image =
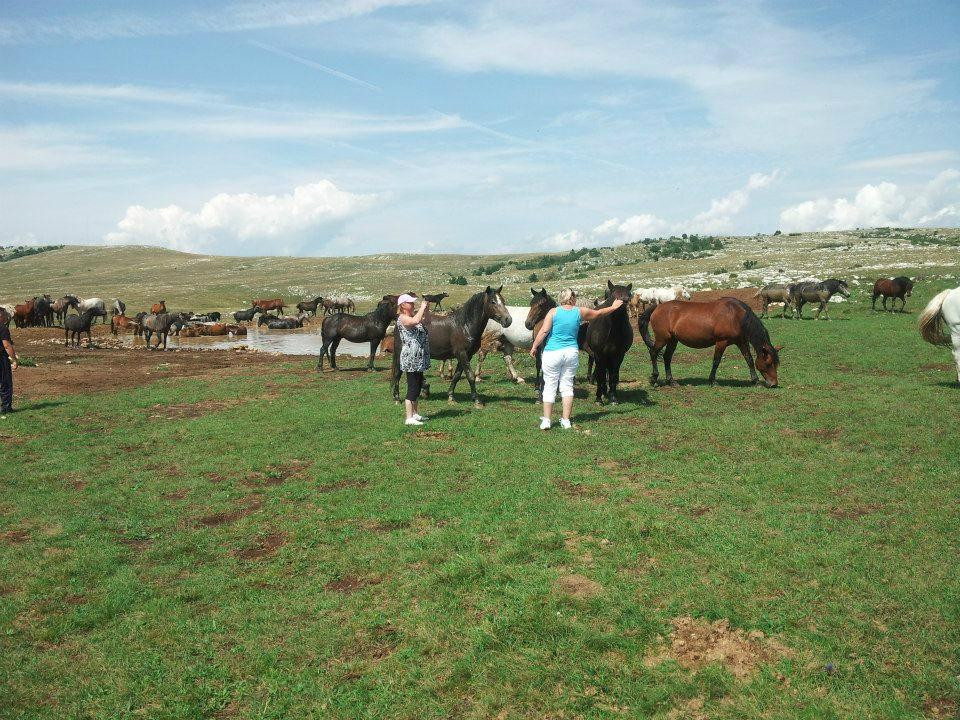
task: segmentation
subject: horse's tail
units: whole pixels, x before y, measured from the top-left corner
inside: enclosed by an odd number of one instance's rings
[[[950,345],[950,340],[943,328],[944,321],[942,311],[942,307],[946,297],[952,290],[947,289],[941,292],[932,299],[920,315],[918,324],[921,337],[926,341],[935,345]]]
[[[654,347],[654,342],[649,333],[649,323],[653,312],[658,306],[655,304],[643,311],[638,319],[638,329],[643,340],[646,346],[651,349]]]

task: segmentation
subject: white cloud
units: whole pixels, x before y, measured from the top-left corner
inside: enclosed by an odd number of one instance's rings
[[[16,98],[49,99],[60,101],[112,101],[185,105],[202,105],[222,102],[222,97],[202,92],[186,90],[178,90],[126,84],[112,85],[57,83],[0,82],[0,96]]]
[[[780,214],[780,227],[785,231],[839,230],[860,227],[892,226],[930,226],[954,223],[960,220],[960,170],[949,169],[940,173],[927,184],[914,190],[906,190],[891,182],[864,185],[852,198],[820,198],[803,202],[783,210]]]
[[[110,245],[134,244],[159,246],[182,251],[240,255],[264,254],[288,255],[300,252],[310,243],[314,243],[325,229],[332,238],[342,221],[374,205],[379,199],[377,195],[352,193],[341,190],[327,179],[310,184],[299,186],[287,195],[220,194],[207,201],[198,212],[192,212],[176,205],[163,208],[129,207],[115,230],[104,237],[104,243]]]
[[[24,20],[0,19],[0,45],[56,40],[96,41],[114,38],[128,38],[185,34],[197,32],[233,32],[275,28],[317,25],[373,13],[382,8],[419,4],[423,0],[276,0],[272,1],[228,3],[219,7],[183,13],[172,12],[169,16],[155,16],[126,12],[111,12],[56,16]]]
[[[758,173],[752,174],[744,187],[736,190],[721,198],[712,200],[708,210],[698,214],[688,222],[678,224],[689,231],[700,233],[711,233],[715,234],[730,231],[733,226],[733,218],[741,212],[747,205],[752,192],[769,186],[778,176],[778,170],[769,175]]]
[[[869,170],[901,169],[905,168],[924,167],[932,165],[945,164],[960,159],[960,153],[952,150],[939,150],[922,152],[898,154],[853,163],[847,166],[852,169]]]
[[[107,165],[129,164],[137,161],[123,152],[98,144],[86,136],[57,127],[37,125],[18,127],[0,127],[0,169],[15,171],[29,171],[46,172],[69,167],[101,167]]]

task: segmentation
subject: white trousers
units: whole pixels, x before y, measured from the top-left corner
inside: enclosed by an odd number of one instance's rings
[[[542,397],[544,402],[551,403],[555,402],[558,385],[561,397],[574,397],[574,380],[579,362],[579,352],[577,348],[565,348],[559,350],[543,351],[542,356],[542,370],[544,385]]]

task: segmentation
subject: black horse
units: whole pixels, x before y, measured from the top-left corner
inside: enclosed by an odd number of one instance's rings
[[[465,304],[447,315],[438,317],[428,314],[422,322],[428,333],[431,359],[443,360],[456,359],[457,363],[448,392],[448,402],[454,402],[454,389],[465,371],[471,390],[471,397],[477,407],[482,407],[476,389],[476,379],[470,360],[480,347],[483,331],[491,318],[504,327],[509,327],[512,318],[501,296],[502,287],[495,289],[488,286],[484,290],[470,297]],[[399,402],[400,359],[402,344],[398,329],[395,329],[392,371],[392,387],[394,400]],[[424,384],[424,397],[429,397],[429,384]]]
[[[321,327],[322,345],[317,370],[322,371],[325,356],[329,355],[329,359],[332,369],[337,370],[336,350],[341,340],[346,339],[352,342],[370,342],[370,350],[368,370],[374,370],[374,360],[378,346],[385,336],[387,327],[397,318],[397,307],[395,302],[383,299],[378,304],[374,310],[362,316],[352,315],[341,312],[325,317]]]
[[[836,279],[829,279],[823,282],[801,282],[791,286],[790,297],[796,307],[796,317],[802,319],[802,309],[804,304],[818,302],[819,306],[813,319],[818,319],[821,312],[825,312],[825,318],[829,320],[828,304],[832,295],[838,293],[845,298],[850,298],[849,289],[845,281]]]
[[[70,315],[66,316],[63,323],[65,331],[65,346],[69,346],[71,339],[74,346],[79,348],[80,344],[81,333],[86,333],[88,340],[88,348],[92,346],[91,325],[96,315],[96,311],[92,309],[84,311],[81,315]]]
[[[632,283],[627,285],[614,285],[610,280],[600,308],[608,307],[618,298],[624,304],[613,312],[596,318],[589,323],[586,332],[586,348],[595,364],[593,376],[596,383],[596,404],[602,404],[604,397],[611,404],[617,404],[617,386],[619,382],[619,372],[624,357],[633,343],[633,331],[628,312],[628,304],[632,296]]]
[[[303,328],[303,321],[301,318],[287,317],[282,317],[280,318],[271,318],[266,324],[268,328],[272,330],[290,329]]]
[[[251,308],[234,312],[233,315],[236,322],[251,321],[257,313],[262,312],[258,306],[253,306]]]
[[[305,301],[297,303],[296,307],[298,311],[302,313],[307,312],[311,312],[316,317],[318,307],[323,303],[323,296],[318,296],[310,301]]]

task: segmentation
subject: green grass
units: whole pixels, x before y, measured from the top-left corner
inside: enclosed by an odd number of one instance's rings
[[[494,357],[495,379],[480,385],[488,406],[474,411],[462,385],[459,406],[429,400],[429,433],[404,430],[382,373],[312,374],[312,360],[284,365],[275,372],[213,382],[164,380],[145,388],[34,404],[3,422],[0,509],[0,718],[388,718],[697,717],[689,707],[709,718],[916,718],[960,699],[960,583],[957,576],[960,517],[960,395],[949,352],[920,342],[913,314],[870,313],[862,292],[833,308],[834,322],[767,320],[774,342],[784,345],[779,390],[745,386],[746,368],[735,352],[728,353],[716,387],[705,386],[710,354],[679,348],[674,362],[681,388],[647,390],[648,360],[636,347],[624,367],[624,404],[599,410],[581,397],[574,410],[579,433],[539,433],[531,387],[511,385]],[[741,681],[719,664],[690,672],[674,662],[650,664],[674,618],[685,614],[771,635],[790,651]],[[601,585],[596,597],[577,599],[557,587],[560,577],[580,574]],[[914,313],[941,286],[919,286],[909,304]],[[234,514],[212,525],[216,513]]]

